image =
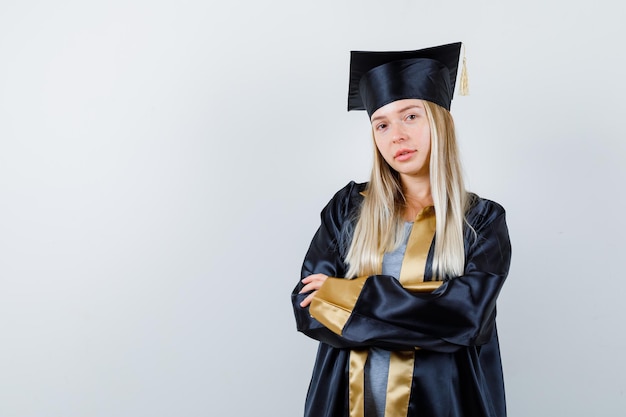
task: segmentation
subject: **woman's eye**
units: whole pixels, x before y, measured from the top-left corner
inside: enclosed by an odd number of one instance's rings
[[[376,127],[377,130],[382,130],[386,128],[388,126],[385,124],[381,124],[383,123],[379,124]]]
[[[417,117],[417,115],[413,114],[411,114],[407,116],[406,119],[409,120],[415,120]]]

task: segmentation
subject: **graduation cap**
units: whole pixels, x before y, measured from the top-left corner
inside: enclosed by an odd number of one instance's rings
[[[432,102],[450,110],[456,79],[460,53],[462,44],[460,42],[412,51],[372,52],[362,51],[351,51],[350,74],[348,100],[348,110],[366,110],[370,117],[379,108],[394,101],[402,99],[420,99]]]

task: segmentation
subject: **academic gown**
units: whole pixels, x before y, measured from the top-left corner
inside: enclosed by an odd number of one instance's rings
[[[446,279],[431,293],[409,291],[394,277],[378,275],[349,280],[343,278],[348,266],[343,262],[349,241],[345,236],[354,225],[366,185],[351,182],[334,196],[321,213],[321,225],[314,236],[303,263],[301,278],[319,272],[329,276],[314,300],[323,293],[327,304],[341,319],[334,322],[321,314],[313,318],[309,309],[298,305],[308,294],[298,294],[303,285],[300,281],[291,295],[298,331],[320,342],[305,405],[304,417],[363,417],[362,396],[357,368],[362,368],[369,347],[380,347],[410,358],[408,376],[390,369],[386,398],[404,397],[405,404],[386,413],[386,417],[502,417],[506,415],[504,386],[496,324],[496,300],[508,273],[511,251],[504,209],[496,203],[471,194],[471,204],[465,217],[472,228],[466,226],[464,235],[466,263],[464,275]],[[427,283],[432,280],[432,244],[428,252],[423,279]]]

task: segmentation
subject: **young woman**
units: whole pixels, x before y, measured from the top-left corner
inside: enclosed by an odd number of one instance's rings
[[[461,43],[407,52],[352,52],[348,110],[365,109],[369,116],[374,138],[374,162],[369,183],[350,183],[336,194],[322,212],[320,229],[315,234],[303,264],[302,276],[292,295],[298,330],[320,342],[305,408],[305,417],[482,417],[506,416],[503,378],[495,323],[496,299],[508,273],[511,251],[503,207],[465,191],[452,118],[449,111],[455,84]]]

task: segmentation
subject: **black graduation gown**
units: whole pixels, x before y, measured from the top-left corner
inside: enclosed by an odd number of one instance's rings
[[[465,236],[466,265],[464,275],[446,280],[434,293],[418,294],[405,290],[397,279],[382,275],[367,277],[345,327],[337,335],[309,315],[309,309],[298,306],[307,294],[298,294],[303,285],[299,282],[292,293],[292,301],[298,330],[320,342],[305,406],[305,417],[349,417],[349,371],[350,350],[376,346],[391,350],[413,349],[417,346],[407,415],[423,417],[502,417],[506,416],[504,385],[495,320],[497,297],[508,273],[511,251],[504,209],[497,203],[472,195],[472,204],[465,217],[474,230],[466,227]],[[356,211],[363,200],[362,192],[367,185],[351,182],[334,196],[321,213],[321,224],[312,241],[303,263],[302,278],[315,273],[322,273],[332,277],[344,277],[346,272],[345,257],[346,244],[341,232],[354,221]],[[432,246],[426,264],[424,280],[431,281]]]

